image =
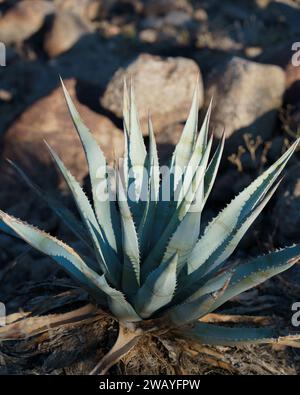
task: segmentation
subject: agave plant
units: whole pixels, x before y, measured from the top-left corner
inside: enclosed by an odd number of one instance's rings
[[[199,96],[198,83],[194,92],[191,108],[181,137],[174,151],[168,167],[169,172],[161,180],[155,137],[150,118],[148,123],[149,149],[147,153],[140,128],[132,84],[128,88],[124,82],[124,123],[125,151],[121,177],[118,182],[117,199],[101,199],[99,185],[104,194],[112,191],[113,180],[107,169],[107,164],[103,153],[89,129],[84,125],[62,81],[65,98],[75,127],[83,145],[89,169],[93,202],[92,206],[80,185],[67,169],[54,150],[48,146],[51,155],[72,193],[80,215],[81,221],[58,202],[46,195],[15,165],[22,177],[49,205],[60,217],[69,228],[87,247],[89,254],[84,255],[52,236],[0,211],[1,229],[22,239],[39,251],[51,257],[88,291],[94,302],[119,322],[119,336],[113,348],[93,371],[103,373],[135,345],[140,336],[150,331],[158,333],[170,331],[177,337],[182,337],[206,344],[227,345],[274,342],[278,338],[275,329],[269,327],[257,328],[232,328],[204,323],[201,319],[235,296],[257,285],[294,265],[300,257],[300,243],[236,265],[229,259],[240,240],[278,188],[280,174],[299,143],[299,139],[271,166],[237,196],[202,230],[201,225],[201,214],[214,183],[224,147],[224,135],[211,159],[212,138],[209,134],[210,105],[198,134],[198,110]],[[164,199],[164,185],[168,185],[169,199]],[[141,169],[146,169],[147,177],[142,176]]]

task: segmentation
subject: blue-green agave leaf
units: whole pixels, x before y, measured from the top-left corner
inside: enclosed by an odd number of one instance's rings
[[[300,140],[297,140],[287,151],[285,154],[260,176],[255,180],[236,197],[231,202],[206,228],[203,235],[194,248],[188,261],[188,273],[191,273],[203,265],[214,252],[226,239],[232,232],[239,222],[243,221],[245,218],[263,197],[271,187],[283,169],[296,148]]]
[[[255,328],[243,327],[233,328],[209,324],[201,322],[196,322],[191,327],[183,328],[185,329],[177,333],[182,337],[208,345],[231,346],[240,345],[253,344],[276,343],[278,336],[273,328],[269,327]]]
[[[270,200],[276,191],[281,182],[281,179],[266,195],[263,199],[252,211],[245,220],[236,227],[233,233],[232,237],[230,237],[226,244],[225,248],[221,255],[217,258],[213,264],[208,266],[209,271],[213,270],[219,266],[227,259],[228,259],[233,252],[244,235],[253,223],[258,216],[262,211]]]
[[[109,179],[107,173],[107,163],[103,152],[97,143],[96,140],[90,131],[83,122],[70,96],[61,80],[62,85],[67,105],[75,127],[82,143],[88,164],[94,205],[96,216],[110,247],[117,253],[117,244],[119,252],[121,248],[121,239],[117,240],[120,233],[120,224],[118,221],[118,216],[116,211],[115,202],[111,200],[109,196],[110,190]]]
[[[191,321],[198,319],[207,314],[211,311],[212,307],[215,303],[224,293],[229,284],[232,273],[226,273],[225,275],[221,276],[214,282],[206,286],[202,291],[198,291],[198,295],[196,292],[190,299],[187,299],[184,303],[180,304],[169,310],[168,314],[168,318],[176,325],[183,325]],[[207,288],[209,293],[204,294]]]
[[[84,227],[71,211],[66,207],[60,203],[61,202],[48,194],[50,193],[44,193],[25,173],[22,169],[13,162],[9,160],[8,162],[12,165],[28,186],[35,192],[37,196],[47,204],[59,217],[63,221],[70,231],[80,239],[86,245],[91,248],[90,242],[86,236],[86,231]]]
[[[228,282],[231,278],[234,272],[234,267],[233,269],[229,269],[220,273],[215,275],[215,276],[208,280],[201,286],[200,286],[198,290],[190,295],[184,302],[192,302],[196,300],[205,295],[209,294],[214,293],[222,289]]]
[[[185,263],[199,236],[199,231],[201,219],[201,213],[188,212],[172,236],[168,244],[162,260],[164,262],[170,259],[176,250],[178,254],[178,259],[177,272],[179,273]]]
[[[172,216],[164,231],[160,237],[159,240],[151,252],[146,259],[142,267],[142,275],[143,281],[151,271],[153,271],[160,263],[165,251],[167,245],[171,237],[175,232],[177,228],[187,213],[194,199],[200,185],[203,180],[207,164],[212,143],[212,138],[211,138],[197,170],[189,187],[175,212]]]
[[[119,180],[118,185],[117,193],[121,219],[122,231],[122,241],[124,257],[122,272],[122,288],[126,295],[131,295],[136,293],[140,283],[140,262],[138,238],[134,222],[129,208],[125,191],[121,180]]]
[[[236,269],[226,290],[222,296],[216,300],[212,308],[214,310],[223,304],[228,300],[241,293],[256,286],[277,274],[281,273],[294,265],[300,258],[300,244],[298,244],[293,246],[284,248],[284,249],[270,253],[266,255],[255,258],[244,264],[239,265]]]
[[[4,232],[10,236],[17,237],[19,237],[13,230],[2,221],[1,216],[0,219],[0,230]]]
[[[98,286],[107,294],[108,298],[108,303],[110,310],[115,316],[117,318],[121,321],[136,322],[141,320],[141,318],[136,312],[129,302],[126,300],[124,295],[118,290],[111,287],[106,280],[104,275],[98,279]]]
[[[57,165],[70,189],[74,197],[78,209],[83,221],[88,229],[91,238],[94,245],[96,257],[103,272],[114,285],[118,283],[118,279],[120,275],[120,264],[116,255],[104,238],[91,205],[80,185],[66,168],[54,150],[47,144],[49,150],[52,157]]]
[[[130,100],[129,93],[127,85],[126,79],[124,76],[123,85],[123,120],[126,127],[126,129],[127,133],[128,133],[130,126]]]
[[[187,168],[184,177],[183,184],[181,188],[185,188],[189,185],[193,178],[195,173],[197,170],[207,147],[208,134],[209,128],[209,123],[211,111],[212,103],[211,101],[199,133],[197,138],[195,144],[191,157],[187,164]]]
[[[158,197],[160,182],[159,161],[158,157],[157,148],[152,122],[150,116],[149,117],[148,121],[149,139],[149,163],[150,169],[149,167],[148,173],[151,174],[151,181],[153,182],[149,182],[149,188],[152,188],[151,193],[152,191],[152,195],[150,195],[151,199],[149,200],[157,201]]]
[[[213,99],[211,98],[210,102],[203,121],[196,141],[195,143],[193,155],[191,158],[191,160],[190,164],[193,164],[195,160],[197,164],[197,159],[195,158],[200,158],[204,153],[208,142],[209,126],[212,108]],[[199,159],[198,159],[198,163],[199,163]]]
[[[123,91],[123,118],[124,140],[124,154],[122,170],[123,170],[123,178],[124,187],[127,193],[128,188],[129,169],[129,121],[130,117],[129,108],[129,98],[127,85],[126,80],[126,78],[124,78]]]
[[[136,313],[133,308],[126,300],[120,291],[114,289],[108,284],[104,275],[101,276],[89,268],[77,253],[70,247],[59,240],[46,233],[23,222],[1,211],[0,212],[1,220],[15,232],[25,241],[30,245],[39,251],[51,257],[60,265],[75,279],[86,289],[93,295],[102,301],[103,293],[107,296],[110,309],[115,316],[120,320],[133,321],[138,321],[141,319]]]
[[[207,200],[212,188],[216,178],[220,163],[223,152],[225,141],[225,134],[224,132],[221,140],[208,166],[205,174],[204,183],[204,204],[205,204]]]
[[[220,266],[228,259],[233,252],[244,235],[267,204],[277,189],[281,181],[281,179],[265,196],[261,202],[256,206],[244,220],[243,222],[239,222],[231,233],[209,258],[208,258],[206,262],[202,265],[195,271],[191,273],[191,279],[195,282],[208,273],[215,273]],[[186,278],[186,284],[189,285],[189,289],[191,286],[191,282]]]
[[[174,172],[174,189],[175,189],[184,171],[190,160],[194,147],[197,134],[198,121],[199,103],[199,76],[197,79],[190,110],[187,120],[180,138],[177,144],[172,157],[171,162],[170,170]]]
[[[155,137],[152,124],[150,116],[148,120],[149,138],[149,147],[148,172],[149,177],[148,186],[148,195],[146,204],[141,222],[139,225],[138,233],[138,237],[140,241],[140,250],[141,256],[145,256],[148,252],[150,244],[152,228],[154,220],[155,211],[158,199],[160,180],[159,164],[156,144]]]
[[[134,307],[142,318],[147,318],[149,317],[158,310],[169,303],[172,299],[176,288],[176,269],[178,257],[176,253],[170,260],[161,265],[150,274],[145,282],[138,292],[134,299],[135,299]]]
[[[222,267],[223,263],[232,253],[245,233],[272,197],[281,182],[279,181],[268,193],[261,202],[249,215],[244,221],[236,226],[234,230],[213,254],[208,258],[206,262],[195,271],[184,277],[179,279],[178,293],[175,297],[179,300],[182,300],[186,298],[194,292],[197,293],[196,289],[202,286],[209,278],[213,279],[216,274]],[[224,251],[221,254],[220,251]]]
[[[199,87],[197,83],[194,93],[192,104],[188,120],[185,126],[184,131],[178,144],[177,145],[173,154],[170,166],[170,176],[163,177],[161,185],[161,190],[164,184],[164,178],[168,182],[169,186],[170,197],[169,201],[164,201],[161,195],[158,203],[154,224],[154,235],[152,245],[155,245],[164,229],[167,225],[170,217],[174,214],[184,195],[183,191],[187,190],[202,159],[206,147],[210,107],[207,113],[199,134],[197,138],[198,109],[199,103]]]
[[[74,278],[91,293],[97,296],[98,292],[102,298],[102,294],[97,285],[97,279],[101,277],[86,265],[82,259],[72,248],[61,241],[42,231],[5,213],[1,211],[0,212],[1,221],[4,223],[18,235],[22,239],[34,248],[52,258],[60,265]]]
[[[138,113],[136,106],[134,90],[132,80],[130,83],[129,93],[127,89],[126,81],[124,81],[124,105],[123,103],[124,119],[125,141],[126,156],[123,167],[124,168],[125,184],[128,196],[128,203],[134,219],[135,225],[138,227],[141,221],[146,203],[144,196],[146,194],[148,179],[147,174],[145,174],[145,167],[147,159],[147,154],[139,122]]]
[[[142,188],[143,177],[143,170],[145,165],[146,159],[147,154],[139,122],[138,113],[136,106],[135,96],[133,87],[133,83],[131,81],[130,87],[130,91],[129,116],[129,142],[128,151],[129,155],[130,163],[134,177],[134,184],[136,195],[136,201],[140,200],[139,199]]]
[[[197,241],[199,237],[201,221],[201,217],[203,206],[203,194],[204,190],[203,188],[204,184],[202,179],[199,186],[195,196],[195,200],[172,236],[167,246],[166,250],[164,254],[163,261],[165,261],[169,259],[175,251],[177,251],[179,258],[178,257],[177,272],[179,273],[186,262]]]

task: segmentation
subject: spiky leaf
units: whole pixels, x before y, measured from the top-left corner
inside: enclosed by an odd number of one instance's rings
[[[29,187],[35,192],[37,196],[47,204],[59,217],[63,221],[70,231],[80,239],[86,245],[90,248],[91,243],[86,236],[86,230],[71,211],[66,207],[61,204],[59,200],[56,199],[48,193],[44,193],[25,173],[22,169],[13,162],[9,160],[9,162],[15,169]]]
[[[142,267],[142,275],[144,281],[145,277],[158,266],[163,256],[166,247],[168,242],[187,213],[194,199],[200,185],[203,180],[204,175],[208,160],[212,142],[212,138],[210,141],[203,156],[199,166],[193,178],[191,183],[182,200],[175,212],[170,219],[164,231],[160,236],[159,240],[145,261]]]
[[[178,255],[176,253],[170,260],[161,265],[150,274],[145,282],[138,292],[135,298],[135,307],[141,317],[146,318],[150,317],[154,313],[162,307],[168,304],[172,300],[176,287],[176,268],[178,259]]]
[[[138,229],[138,235],[140,242],[140,250],[141,256],[145,256],[149,250],[152,228],[154,220],[155,210],[157,206],[158,197],[159,191],[160,178],[159,171],[159,164],[156,143],[152,124],[150,116],[148,120],[149,138],[149,143],[150,147],[149,151],[148,168],[147,170],[149,175],[147,203],[146,203],[142,219]]]
[[[183,329],[185,330],[175,332],[180,336],[208,345],[231,346],[253,344],[276,343],[278,336],[273,328],[268,327],[262,328],[243,328],[245,327],[233,328],[208,324],[206,323],[198,322],[189,327]]]
[[[104,274],[106,274],[115,286],[118,282],[118,278],[120,274],[120,265],[117,257],[114,251],[110,248],[109,244],[105,241],[93,210],[85,194],[79,184],[66,168],[54,150],[48,145],[47,145],[52,157],[57,165],[70,189],[72,193],[82,219],[88,230],[95,248],[95,253],[100,266]]]
[[[85,126],[66,88],[61,80],[65,98],[75,127],[83,146],[88,164],[94,205],[96,216],[108,243],[113,250],[117,253],[121,248],[120,232],[120,225],[116,211],[115,202],[111,200],[109,195],[110,191],[109,179],[107,173],[107,165],[105,157],[103,153],[89,129]]]
[[[190,274],[204,264],[213,253],[226,239],[234,229],[237,224],[242,221],[257,204],[265,194],[271,187],[285,166],[287,162],[293,153],[300,140],[297,140],[289,149],[285,154],[260,176],[255,180],[236,197],[206,228],[202,237],[196,245],[188,261],[188,270]]]
[[[229,272],[214,281],[213,283],[194,294],[188,299],[183,303],[171,309],[168,314],[168,318],[176,325],[183,325],[191,321],[198,319],[207,314],[212,308],[216,301],[224,294],[227,287],[229,283],[231,277],[231,273]],[[206,293],[204,292],[209,291]]]
[[[1,211],[0,212],[1,220],[21,238],[34,248],[43,253],[50,256],[83,286],[96,296],[99,292],[101,297],[103,297],[97,285],[97,280],[100,276],[88,267],[77,253],[70,247],[59,240],[44,232]]]
[[[198,119],[199,103],[199,82],[197,78],[196,86],[194,92],[192,103],[188,117],[181,136],[177,144],[172,157],[170,169],[174,172],[174,184],[173,188],[175,189],[182,175],[184,170],[188,163],[193,152],[195,142],[197,134]]]
[[[117,194],[122,226],[122,241],[124,258],[122,272],[122,288],[127,295],[131,295],[136,293],[140,283],[140,261],[138,240],[134,222],[129,208],[125,191],[121,180],[119,178]]]
[[[220,306],[233,297],[238,295],[243,292],[256,286],[274,276],[286,270],[294,265],[300,258],[300,244],[289,247],[255,258],[244,264],[239,265],[235,270],[227,289],[224,293],[214,304],[211,311]]]
[[[214,183],[220,163],[224,148],[225,140],[225,134],[224,132],[221,140],[214,154],[212,159],[209,164],[205,174],[204,181],[204,204],[205,204],[208,198]]]

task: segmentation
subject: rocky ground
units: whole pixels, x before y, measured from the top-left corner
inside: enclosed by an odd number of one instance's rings
[[[14,159],[25,168],[35,181],[49,192],[58,195],[72,208],[73,203],[55,170],[44,146],[44,138],[57,150],[76,177],[86,186],[86,169],[81,148],[65,107],[58,76],[62,76],[84,119],[102,145],[109,161],[122,154],[122,85],[124,75],[131,75],[134,79],[142,126],[147,138],[145,125],[149,108],[152,116],[162,162],[167,159],[177,140],[188,111],[196,76],[200,73],[201,109],[202,117],[212,96],[214,100],[211,129],[218,140],[224,129],[227,137],[226,150],[220,172],[205,213],[207,221],[236,194],[281,154],[300,133],[300,66],[292,65],[292,44],[300,41],[300,1],[247,0],[243,1],[151,0],[0,0],[0,41],[6,45],[6,67],[0,67],[0,181],[0,208],[28,221],[74,244],[56,216],[36,198],[19,180],[8,164],[6,158]],[[32,307],[32,299],[69,290],[72,285],[62,272],[49,260],[30,250],[22,243],[0,233],[0,301],[5,301],[9,314]],[[285,179],[272,201],[241,242],[236,258],[243,258],[300,241],[300,157],[298,152],[289,163]],[[300,301],[300,271],[298,267],[225,306],[227,313],[277,316],[288,321],[292,302]],[[300,354],[293,350],[280,351],[280,357],[286,369],[281,372],[296,373],[300,371]],[[14,353],[10,348],[0,352],[0,371],[6,356]],[[30,372],[30,365],[23,369]]]

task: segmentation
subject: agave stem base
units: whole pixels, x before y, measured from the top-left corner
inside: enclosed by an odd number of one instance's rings
[[[143,333],[141,329],[137,329],[134,325],[126,324],[119,322],[119,330],[118,337],[114,345],[111,349],[101,360],[96,366],[90,373],[90,375],[102,375],[106,374],[110,367],[116,363],[134,347],[137,343],[140,337]]]

